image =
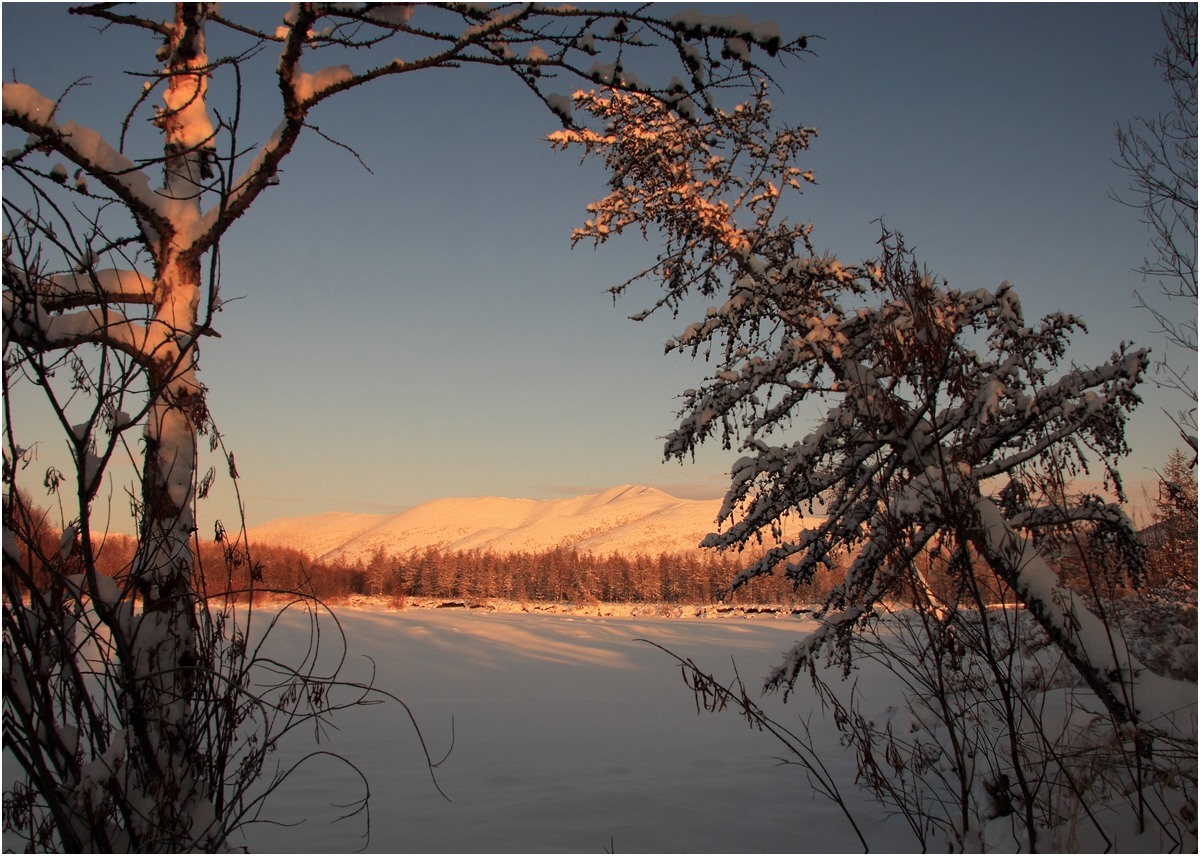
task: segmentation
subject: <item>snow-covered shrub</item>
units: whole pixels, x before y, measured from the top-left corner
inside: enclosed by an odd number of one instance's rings
[[[1195,681],[1197,676],[1197,591],[1194,585],[1178,584],[1137,590],[1111,602],[1112,613],[1132,651],[1148,668],[1173,678]]]
[[[965,608],[936,616],[922,610],[884,607],[860,627],[850,643],[854,662],[848,683],[818,668],[813,684],[859,762],[859,782],[906,820],[921,850],[1067,852],[1125,849],[1167,851],[1185,849],[1196,839],[1189,798],[1194,799],[1195,764],[1188,744],[1159,739],[1135,758],[1130,753],[1139,739],[1115,723],[1061,651],[1026,611],[1011,602],[981,610]],[[881,698],[865,677],[880,668],[899,676],[902,696]]]

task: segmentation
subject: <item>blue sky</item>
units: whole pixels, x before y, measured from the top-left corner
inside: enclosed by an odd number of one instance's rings
[[[470,68],[385,79],[323,105],[313,116],[322,129],[358,151],[373,175],[342,150],[310,134],[286,163],[281,183],[232,228],[221,249],[222,288],[229,302],[200,358],[211,409],[237,458],[250,523],[333,510],[384,513],[442,496],[498,495],[544,498],[590,492],[621,483],[649,483],[681,496],[714,497],[722,493],[731,456],[709,449],[691,465],[662,464],[660,437],[672,428],[677,395],[703,378],[705,366],[662,354],[663,342],[692,319],[627,320],[653,298],[643,289],[613,304],[605,289],[649,265],[656,248],[629,237],[601,249],[570,248],[570,232],[604,188],[600,172],[543,142],[556,121],[514,79]],[[1014,282],[1030,317],[1062,308],[1082,315],[1091,330],[1070,355],[1081,364],[1105,358],[1120,339],[1158,346],[1149,318],[1133,308],[1147,236],[1135,213],[1108,198],[1126,182],[1114,164],[1114,124],[1169,105],[1152,59],[1161,42],[1157,5],[993,5],[715,4],[704,9],[776,20],[785,36],[808,32],[816,55],[788,61],[776,74],[775,117],[816,127],[820,133],[804,162],[818,178],[795,212],[815,225],[814,241],[851,261],[872,254],[880,217],[904,234],[932,270],[964,289]],[[73,79],[92,73],[92,85],[68,97],[60,113],[112,135],[141,83],[119,72],[152,68],[154,43],[146,35],[97,31],[55,4],[3,4],[3,72],[54,97]],[[1149,388],[1130,433],[1136,452],[1124,468],[1131,482],[1148,475],[1178,442],[1161,409],[1180,405]],[[249,121],[271,130],[272,78],[246,79]],[[229,519],[228,498],[222,494],[208,512]]]

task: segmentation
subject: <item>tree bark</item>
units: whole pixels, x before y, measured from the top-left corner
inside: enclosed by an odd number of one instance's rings
[[[194,751],[188,733],[189,695],[197,659],[197,591],[194,578],[195,484],[199,436],[207,420],[203,391],[197,379],[196,339],[200,329],[202,269],[187,228],[199,218],[207,138],[212,136],[204,102],[208,71],[204,45],[202,4],[178,4],[167,45],[169,82],[160,121],[164,135],[164,196],[170,203],[169,225],[152,249],[155,263],[154,312],[144,354],[148,374],[150,403],[146,420],[139,544],[132,571],[144,605],[133,636],[135,681],[141,712],[130,717],[149,744],[142,747],[159,813],[154,834],[168,836],[160,845],[207,849],[213,842],[205,842],[204,826],[211,821],[211,796],[193,768]]]

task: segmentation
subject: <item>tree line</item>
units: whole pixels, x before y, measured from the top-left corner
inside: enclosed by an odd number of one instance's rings
[[[489,550],[457,550],[434,546],[411,550],[377,548],[369,558],[354,561],[314,559],[301,551],[276,545],[255,544],[250,551],[264,586],[272,589],[309,591],[325,600],[361,595],[386,597],[402,604],[406,598],[501,599],[523,602],[716,604],[769,604],[787,608],[822,603],[855,557],[847,552],[834,557],[807,581],[797,581],[786,575],[786,561],[778,562],[773,573],[754,577],[737,587],[730,585],[740,572],[763,556],[765,548],[720,552],[714,549],[684,552],[594,554],[567,547],[506,553]],[[1177,451],[1167,460],[1161,496],[1152,504],[1152,523],[1139,534],[1135,558],[1141,574],[1131,587],[1112,570],[1106,575],[1115,581],[1107,594],[1118,597],[1143,587],[1157,589],[1177,585],[1194,590],[1196,575],[1195,483]],[[1044,535],[1043,545],[1062,584],[1085,596],[1095,593],[1091,570],[1112,564],[1114,545],[1098,533],[1070,531]],[[918,560],[929,585],[949,600],[959,582],[954,570],[933,551]],[[224,566],[214,543],[201,548],[201,565],[207,568]],[[251,575],[248,567],[234,579],[246,583]]]
[[[454,550],[431,547],[392,554],[379,547],[369,559],[352,563],[316,561],[294,550],[266,545],[254,548],[255,559],[261,562],[266,585],[284,588],[310,588],[318,597],[333,598],[360,595],[384,596],[403,602],[406,598],[501,599],[513,601],[591,603],[598,602],[704,604],[720,602],[763,603],[792,606],[811,602],[820,596],[814,585],[795,588],[783,577],[765,579],[749,587],[730,592],[730,582],[744,563],[742,557],[714,552],[599,555],[563,547],[546,550],[500,553],[490,550]]]
[[[571,603],[768,604],[789,608],[822,602],[844,574],[852,556],[841,555],[806,582],[794,583],[780,561],[775,573],[757,576],[735,589],[730,586],[740,571],[763,556],[763,550],[596,554],[567,547],[506,553],[489,549],[457,550],[437,546],[389,551],[380,545],[366,560],[318,559],[300,550],[282,545],[233,543],[224,538],[195,542],[196,562],[206,595],[244,599],[252,592],[303,592],[329,602],[356,596],[384,597],[401,606],[410,598],[438,598],[481,601],[496,598],[521,602]],[[1152,509],[1153,522],[1140,533],[1143,575],[1139,583],[1156,589],[1182,583],[1185,588],[1195,588],[1196,546],[1196,483],[1179,450],[1170,455],[1164,467],[1161,492]],[[81,572],[85,556],[70,542],[78,537],[34,520],[31,525],[41,530],[32,540],[41,545],[28,559],[41,588],[51,587],[51,577]],[[1044,546],[1063,584],[1085,595],[1092,586],[1086,569],[1104,561],[1112,545],[1097,539],[1078,540],[1072,536]],[[133,563],[135,540],[112,534],[102,542],[92,558],[97,572],[124,585]],[[949,597],[956,584],[955,573],[932,552],[918,560],[929,585]]]
[[[367,560],[323,560],[291,547],[255,543],[249,550],[220,541],[203,541],[195,546],[200,583],[207,597],[244,600],[252,593],[303,593],[329,602],[356,596],[384,597],[401,606],[409,598],[437,598],[479,601],[491,599],[553,603],[669,603],[673,604],[756,603],[791,607],[818,601],[831,579],[795,587],[783,575],[758,579],[732,592],[729,584],[746,562],[746,556],[705,551],[597,555],[567,547],[510,553],[487,550],[453,550],[435,546],[390,552],[380,546]],[[38,538],[43,547],[32,559],[40,587],[51,585],[51,576],[70,576],[83,558],[62,545],[63,533],[48,529]],[[123,586],[128,581],[135,545],[133,539],[118,535],[107,538],[95,556],[96,571]]]

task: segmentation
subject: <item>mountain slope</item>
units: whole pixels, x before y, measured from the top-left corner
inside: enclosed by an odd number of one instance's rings
[[[624,485],[600,493],[566,499],[544,500],[498,498],[449,498],[435,500],[394,515],[368,515],[337,513],[275,521],[249,530],[252,542],[292,546],[323,560],[365,561],[380,547],[390,554],[433,546],[456,550],[490,549],[499,552],[540,551],[561,547],[599,554],[680,552],[694,550],[706,534],[713,531],[721,500],[685,500],[646,486]]]
[[[329,512],[319,515],[296,518],[283,518],[250,528],[247,533],[251,544],[260,543],[291,547],[309,554],[315,558],[331,553],[377,525],[382,516],[342,512]]]

